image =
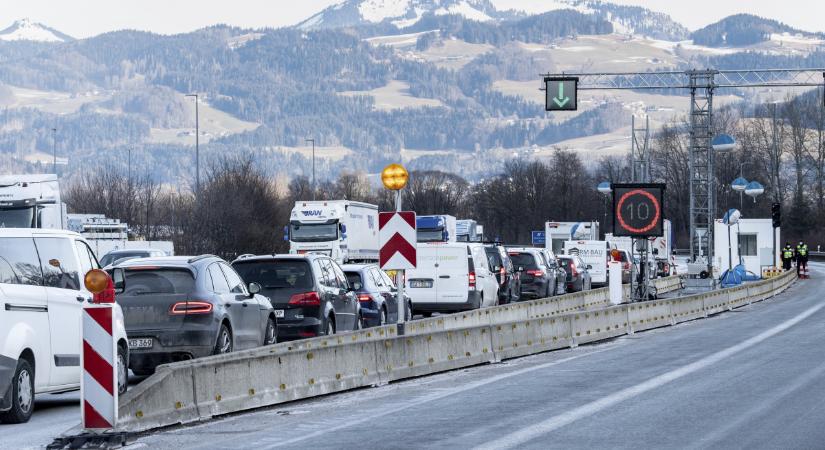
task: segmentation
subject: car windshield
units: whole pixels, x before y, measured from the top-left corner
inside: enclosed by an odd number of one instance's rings
[[[266,289],[312,289],[313,281],[311,269],[307,261],[303,260],[272,260],[268,261],[242,261],[234,263],[233,267],[245,282],[249,283],[256,282]]]
[[[297,242],[307,242],[328,241],[338,239],[338,223],[318,224],[306,224],[292,223],[290,226],[290,240]]]
[[[149,269],[139,268],[128,269],[128,267],[125,271],[125,287],[124,296],[133,296],[163,294],[186,294],[194,291],[195,280],[192,272],[185,269],[176,269],[154,268]]]
[[[27,208],[18,208],[0,209],[0,228],[30,228],[34,227],[34,207],[29,207]]]
[[[129,259],[142,258],[149,256],[147,252],[118,252],[116,253],[112,252],[104,256],[100,261],[101,266],[107,266],[116,262],[121,262]]]
[[[538,268],[536,261],[533,255],[529,253],[509,253],[511,261],[515,267],[521,267],[526,270]]]

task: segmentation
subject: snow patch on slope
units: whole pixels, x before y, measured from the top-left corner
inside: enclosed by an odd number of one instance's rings
[[[38,23],[34,23],[28,18],[16,21],[9,27],[4,30],[0,31],[0,40],[9,41],[28,41],[51,42],[65,42],[69,40],[50,29]]]
[[[386,19],[399,17],[405,15],[410,7],[410,0],[364,0],[357,6],[362,19],[374,23],[380,23]]]

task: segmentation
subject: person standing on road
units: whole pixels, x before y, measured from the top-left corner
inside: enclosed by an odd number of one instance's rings
[[[789,242],[786,242],[786,244],[782,251],[781,258],[782,258],[783,268],[786,271],[791,269],[791,265],[794,258],[794,251]]]
[[[796,254],[797,276],[803,278],[808,278],[808,271],[807,267],[808,257],[808,246],[802,241],[800,241],[796,248]]]

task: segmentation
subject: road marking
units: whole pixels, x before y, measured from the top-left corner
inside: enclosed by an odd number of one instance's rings
[[[329,427],[288,440],[281,440],[282,437],[274,436],[253,442],[247,442],[247,446],[251,447],[268,446],[267,448],[273,448],[290,445],[340,430],[352,428],[354,426],[369,422],[373,422],[376,418],[390,415],[424,404],[457,394],[468,391],[506,379],[574,360],[613,349],[616,345],[609,345],[604,348],[585,353],[530,367],[484,379],[463,386],[434,393],[401,405],[396,404],[375,412],[362,412],[364,418],[345,422],[333,427]],[[271,440],[277,442],[269,442]]]
[[[608,396],[555,416],[541,422],[523,428],[500,438],[476,447],[476,450],[487,450],[511,448],[517,447],[578,420],[591,416],[608,408],[712,365],[743,351],[795,325],[823,308],[825,304],[819,304],[784,322],[753,337],[689,364],[650,379],[634,386],[622,390]]]

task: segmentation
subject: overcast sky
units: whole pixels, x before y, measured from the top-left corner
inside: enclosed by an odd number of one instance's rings
[[[18,19],[26,17],[78,38],[88,37],[108,31],[124,29],[136,29],[168,34],[186,32],[206,26],[221,23],[251,28],[289,26],[340,0],[2,0],[0,11],[0,30]],[[693,30],[735,13],[749,13],[772,18],[807,31],[825,31],[825,0],[613,0],[613,3],[638,5],[669,14],[684,25]],[[501,9],[540,10],[543,0],[491,0]]]

